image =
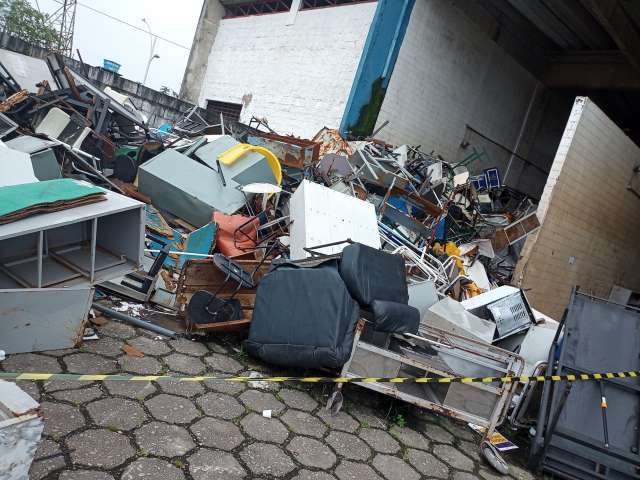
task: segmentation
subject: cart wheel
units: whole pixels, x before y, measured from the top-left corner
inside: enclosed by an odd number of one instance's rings
[[[495,470],[504,475],[508,474],[509,469],[508,464],[504,461],[495,447],[491,443],[487,441],[483,441],[480,447],[481,452],[487,461]]]
[[[326,409],[333,416],[337,415],[341,409],[343,404],[343,396],[340,389],[336,389],[329,397],[327,402]]]

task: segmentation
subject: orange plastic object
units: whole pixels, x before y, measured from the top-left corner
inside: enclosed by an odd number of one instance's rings
[[[228,256],[234,256],[242,254],[255,248],[257,241],[257,229],[260,223],[259,218],[254,218],[254,220],[242,227],[242,231],[235,234],[236,230],[242,225],[251,219],[251,217],[240,215],[228,215],[218,212],[214,212],[213,217],[214,222],[218,225],[216,241],[216,245],[221,254]]]

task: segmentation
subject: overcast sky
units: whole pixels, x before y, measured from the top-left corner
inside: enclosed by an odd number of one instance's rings
[[[142,29],[147,30],[141,18],[146,18],[154,34],[168,39],[187,48],[181,48],[159,39],[156,44],[155,53],[161,57],[152,61],[146,85],[157,90],[164,84],[179,93],[182,79],[199,16],[203,0],[80,0],[77,7],[74,40],[74,58],[76,58],[75,49],[78,48],[85,62],[94,65],[101,65],[104,58],[110,59],[122,65],[119,73],[131,80],[142,81],[149,56],[151,39],[148,34],[97,13],[82,5],[97,9]],[[52,13],[60,6],[56,0],[29,0],[34,6],[38,3],[42,13]]]

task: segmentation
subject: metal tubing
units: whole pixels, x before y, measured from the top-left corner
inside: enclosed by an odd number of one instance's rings
[[[146,329],[159,334],[173,338],[177,336],[177,333],[154,324],[134,317],[129,316],[106,307],[94,302],[92,305],[93,308],[109,316],[138,327]]]

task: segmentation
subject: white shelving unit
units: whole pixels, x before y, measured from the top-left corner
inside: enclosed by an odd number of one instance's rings
[[[140,267],[142,263],[144,244],[144,204],[108,190],[104,201],[51,213],[35,215],[0,227],[0,348],[8,353],[16,353],[72,347],[81,339],[83,325],[92,302],[94,285],[120,277]]]

